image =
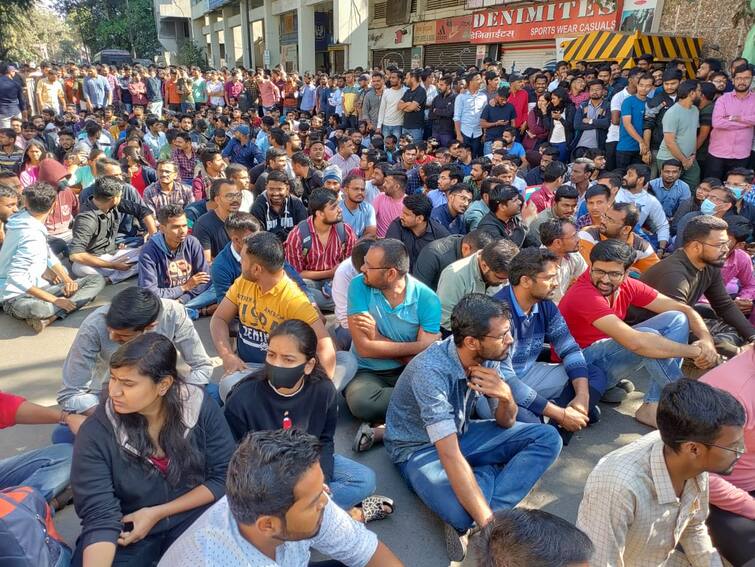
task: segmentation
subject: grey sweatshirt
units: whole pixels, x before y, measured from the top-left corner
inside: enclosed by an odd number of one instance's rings
[[[62,386],[58,393],[57,400],[60,406],[68,411],[80,413],[99,404],[99,392],[108,379],[110,358],[120,345],[110,339],[105,319],[110,306],[104,306],[97,309],[84,320],[69,351],[63,366]],[[191,370],[186,382],[201,385],[208,384],[212,371],[212,365],[198,334],[182,305],[176,301],[161,299],[162,308],[157,320],[157,325],[153,332],[160,333],[171,340],[183,359]]]

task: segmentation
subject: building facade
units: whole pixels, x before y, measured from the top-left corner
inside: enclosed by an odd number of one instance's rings
[[[191,11],[190,0],[153,0],[154,13],[158,38],[162,47],[162,58],[168,64],[172,63],[185,42],[190,41],[192,36],[191,31]]]
[[[188,1],[193,41],[207,50],[209,64],[216,66],[272,67],[281,63],[287,70],[339,72],[349,68],[383,66],[392,63],[404,69],[428,65],[453,69],[479,63],[487,56],[499,60],[508,72],[522,71],[528,67],[552,66],[559,60],[568,41],[592,31],[638,31],[702,37],[705,54],[729,59],[739,53],[746,33],[744,24],[733,29],[730,17],[738,0],[562,0],[521,1],[517,0],[177,0],[154,0],[177,5]],[[169,20],[175,16],[162,8],[160,14]]]

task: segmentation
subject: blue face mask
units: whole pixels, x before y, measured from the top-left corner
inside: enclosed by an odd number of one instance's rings
[[[736,200],[740,200],[742,197],[742,188],[738,187],[729,186],[728,188],[732,193],[735,196]]]
[[[701,203],[700,212],[705,215],[713,215],[716,209],[716,204],[711,201],[707,198]]]

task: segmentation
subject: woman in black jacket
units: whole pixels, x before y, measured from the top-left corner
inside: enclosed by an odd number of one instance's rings
[[[334,503],[347,510],[359,505],[363,510],[352,510],[352,516],[363,521],[382,519],[392,512],[392,500],[378,496],[371,496],[375,489],[375,474],[370,468],[334,453],[334,440],[338,408],[337,391],[317,360],[317,337],[309,324],[299,320],[285,320],[270,332],[265,367],[239,382],[228,395],[224,411],[234,437],[239,442],[247,433],[266,430],[297,428],[317,437],[322,445],[320,463]]]
[[[235,448],[231,434],[219,408],[199,387],[185,383],[176,370],[177,352],[169,339],[157,333],[145,333],[122,345],[111,357],[107,396],[81,427],[75,443],[71,476],[75,507],[82,524],[72,565],[97,566],[123,565],[154,566],[170,545],[206,508],[223,495],[228,462]]]
[[[569,162],[570,149],[573,141],[573,121],[575,112],[575,108],[569,99],[568,92],[564,89],[558,88],[549,94],[549,107],[544,119],[544,125],[548,132],[548,136],[547,140],[551,145],[559,150],[559,161],[565,164]]]

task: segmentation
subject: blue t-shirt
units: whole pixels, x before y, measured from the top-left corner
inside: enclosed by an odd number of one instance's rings
[[[486,105],[481,114],[481,119],[490,122],[496,122],[500,120],[508,120],[509,124],[502,126],[498,126],[486,128],[484,141],[492,141],[501,138],[504,130],[508,126],[512,126],[516,117],[516,111],[513,105],[506,102],[503,106],[496,106]]]
[[[366,201],[360,202],[357,208],[353,213],[346,205],[342,199],[339,203],[343,216],[343,222],[352,228],[357,238],[361,238],[366,228],[372,226],[376,226],[376,214],[372,205]]]
[[[621,115],[619,141],[616,147],[617,151],[632,152],[639,152],[639,143],[632,137],[628,133],[624,125],[623,116],[631,116],[631,121],[633,126],[637,133],[641,136],[643,131],[643,125],[645,106],[645,102],[632,95],[625,99],[621,108]]]
[[[408,274],[404,301],[393,309],[379,289],[369,287],[364,280],[364,275],[360,274],[352,279],[349,286],[347,316],[369,313],[376,322],[378,333],[394,342],[415,342],[420,328],[429,333],[440,333],[441,304],[436,294],[423,283]],[[401,362],[395,359],[382,359],[362,357],[358,354],[354,342],[350,350],[357,358],[359,368],[367,370],[388,370],[402,366]]]

